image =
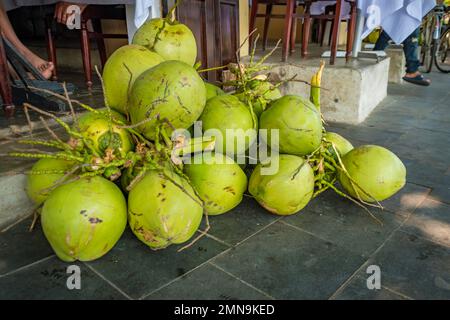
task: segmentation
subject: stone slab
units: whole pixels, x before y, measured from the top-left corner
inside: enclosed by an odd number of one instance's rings
[[[349,62],[348,64],[342,63],[338,65],[325,67],[322,79],[321,105],[323,115],[326,121],[337,122],[349,124],[358,124],[364,121],[369,115],[387,95],[387,88],[389,72],[390,59],[386,58],[379,61],[378,63],[372,60],[363,61],[359,60]],[[317,70],[320,63],[320,59],[311,59],[306,61],[281,63],[280,62],[268,63],[274,68],[270,71],[279,79],[288,79],[295,76],[299,79],[304,80],[308,82]],[[310,90],[310,86],[304,82],[298,81],[291,81],[281,87],[282,94],[294,94],[309,98]]]

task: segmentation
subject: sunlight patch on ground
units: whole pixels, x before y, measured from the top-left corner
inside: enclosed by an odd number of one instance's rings
[[[429,206],[431,202],[423,201],[425,199],[426,195],[423,193],[409,193],[401,196],[400,201],[402,208],[407,209],[424,208],[430,208]],[[435,207],[434,205],[434,201],[431,205],[433,205],[432,209],[433,208],[439,206],[437,202]],[[433,200],[435,199],[430,198]],[[437,201],[439,200],[434,200]]]
[[[409,222],[408,224],[413,227],[417,229],[424,237],[428,239],[437,241],[441,244],[449,248],[450,248],[450,224],[448,223],[431,218],[422,217],[420,218],[416,218]]]

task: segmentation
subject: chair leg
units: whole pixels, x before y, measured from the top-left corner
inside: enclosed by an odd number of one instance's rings
[[[254,31],[255,27],[256,16],[258,11],[258,5],[259,1],[257,0],[252,0],[251,11],[249,25],[249,31],[250,33]],[[251,50],[253,46],[253,36],[252,34],[249,38],[249,44]]]
[[[308,53],[308,44],[310,35],[311,27],[311,18],[308,13],[308,15],[304,18],[303,27],[302,42],[301,55],[302,57],[306,57]]]
[[[107,60],[106,49],[104,39],[103,37],[96,37],[97,47],[99,52],[101,64],[102,64],[102,70]],[[103,33],[102,31],[101,20],[97,19],[94,20],[92,20],[91,19],[94,32],[98,35],[102,35]]]
[[[264,24],[263,35],[263,51],[265,51],[267,46],[267,43],[268,31],[273,7],[272,4],[267,4],[266,7],[266,11]]]
[[[320,20],[319,25],[319,31],[317,37],[319,41],[320,46],[322,47],[323,45],[323,41],[325,37],[325,31],[327,27],[327,20],[323,19],[324,20]]]
[[[332,33],[333,35],[332,31],[334,27],[334,20],[331,20],[330,23],[330,31],[328,37],[328,41],[327,45],[330,46],[331,46],[332,38]]]
[[[283,37],[282,58],[283,62],[287,61],[291,36],[292,26],[293,15],[295,2],[297,0],[287,0],[285,19],[285,25]]]
[[[81,45],[83,64],[85,76],[86,84],[89,90],[92,88],[92,71],[91,62],[90,49],[89,36],[86,21],[82,21],[81,24]]]
[[[46,33],[47,49],[48,59],[53,63],[54,67],[52,74],[52,80],[56,81],[57,79],[57,63],[56,50],[54,42],[54,40],[51,28],[51,23],[47,21],[46,24]]]
[[[341,20],[342,4],[342,0],[337,0],[336,3],[335,17],[334,17],[332,29],[331,49],[330,64],[334,65],[336,57],[337,52],[338,42],[339,28]]]
[[[14,107],[12,99],[12,94],[11,87],[9,81],[9,74],[8,70],[6,54],[4,50],[3,39],[0,35],[0,92],[2,99],[4,112],[6,117],[12,117],[14,114]]]
[[[295,46],[297,34],[297,18],[294,18],[292,22],[292,27],[290,39],[290,53],[291,55],[294,51],[295,53]],[[296,5],[294,5],[294,14],[295,14],[297,9]]]
[[[346,61],[348,62],[352,54],[353,49],[353,45],[356,29],[356,7],[353,2],[352,4],[350,18],[347,23],[348,23],[347,43],[346,46]]]

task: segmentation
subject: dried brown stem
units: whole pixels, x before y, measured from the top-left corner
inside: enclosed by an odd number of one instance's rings
[[[41,116],[39,118],[45,128],[55,140],[62,144],[64,144],[64,142],[59,137],[49,126],[45,119]]]
[[[199,235],[195,238],[188,244],[176,251],[179,252],[180,252],[191,247],[192,246],[198,241],[202,238],[207,235],[207,234],[210,229],[210,225],[207,211],[205,209],[205,218],[206,226],[205,230],[199,230],[200,235]]]
[[[73,121],[73,122],[78,128],[78,124],[76,114],[74,110],[74,108],[71,100],[68,93],[66,84],[64,81],[62,85],[63,86],[64,92],[65,97],[67,102],[69,106]]]
[[[31,136],[33,133],[33,127],[30,116],[28,110],[27,106],[25,104],[23,107],[27,122],[29,127],[29,132]]]

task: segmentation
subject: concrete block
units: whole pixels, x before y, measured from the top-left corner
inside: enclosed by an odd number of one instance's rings
[[[387,89],[390,58],[386,58],[377,63],[371,60],[359,60],[344,64],[333,66],[326,66],[322,79],[322,84],[323,88],[321,96],[322,113],[326,121],[354,124],[362,123],[371,112],[387,95]],[[319,66],[319,59],[316,61],[310,61],[303,63],[292,63],[274,64],[271,72],[281,79],[287,79],[297,74],[297,79],[309,81]],[[309,97],[310,86],[302,82],[290,82],[281,87],[283,94],[294,94]]]
[[[405,73],[405,69],[406,61],[404,54],[403,49],[398,47],[388,47],[385,51],[388,57],[390,57],[389,78],[389,83],[393,83],[402,84],[403,82],[403,77]]]

